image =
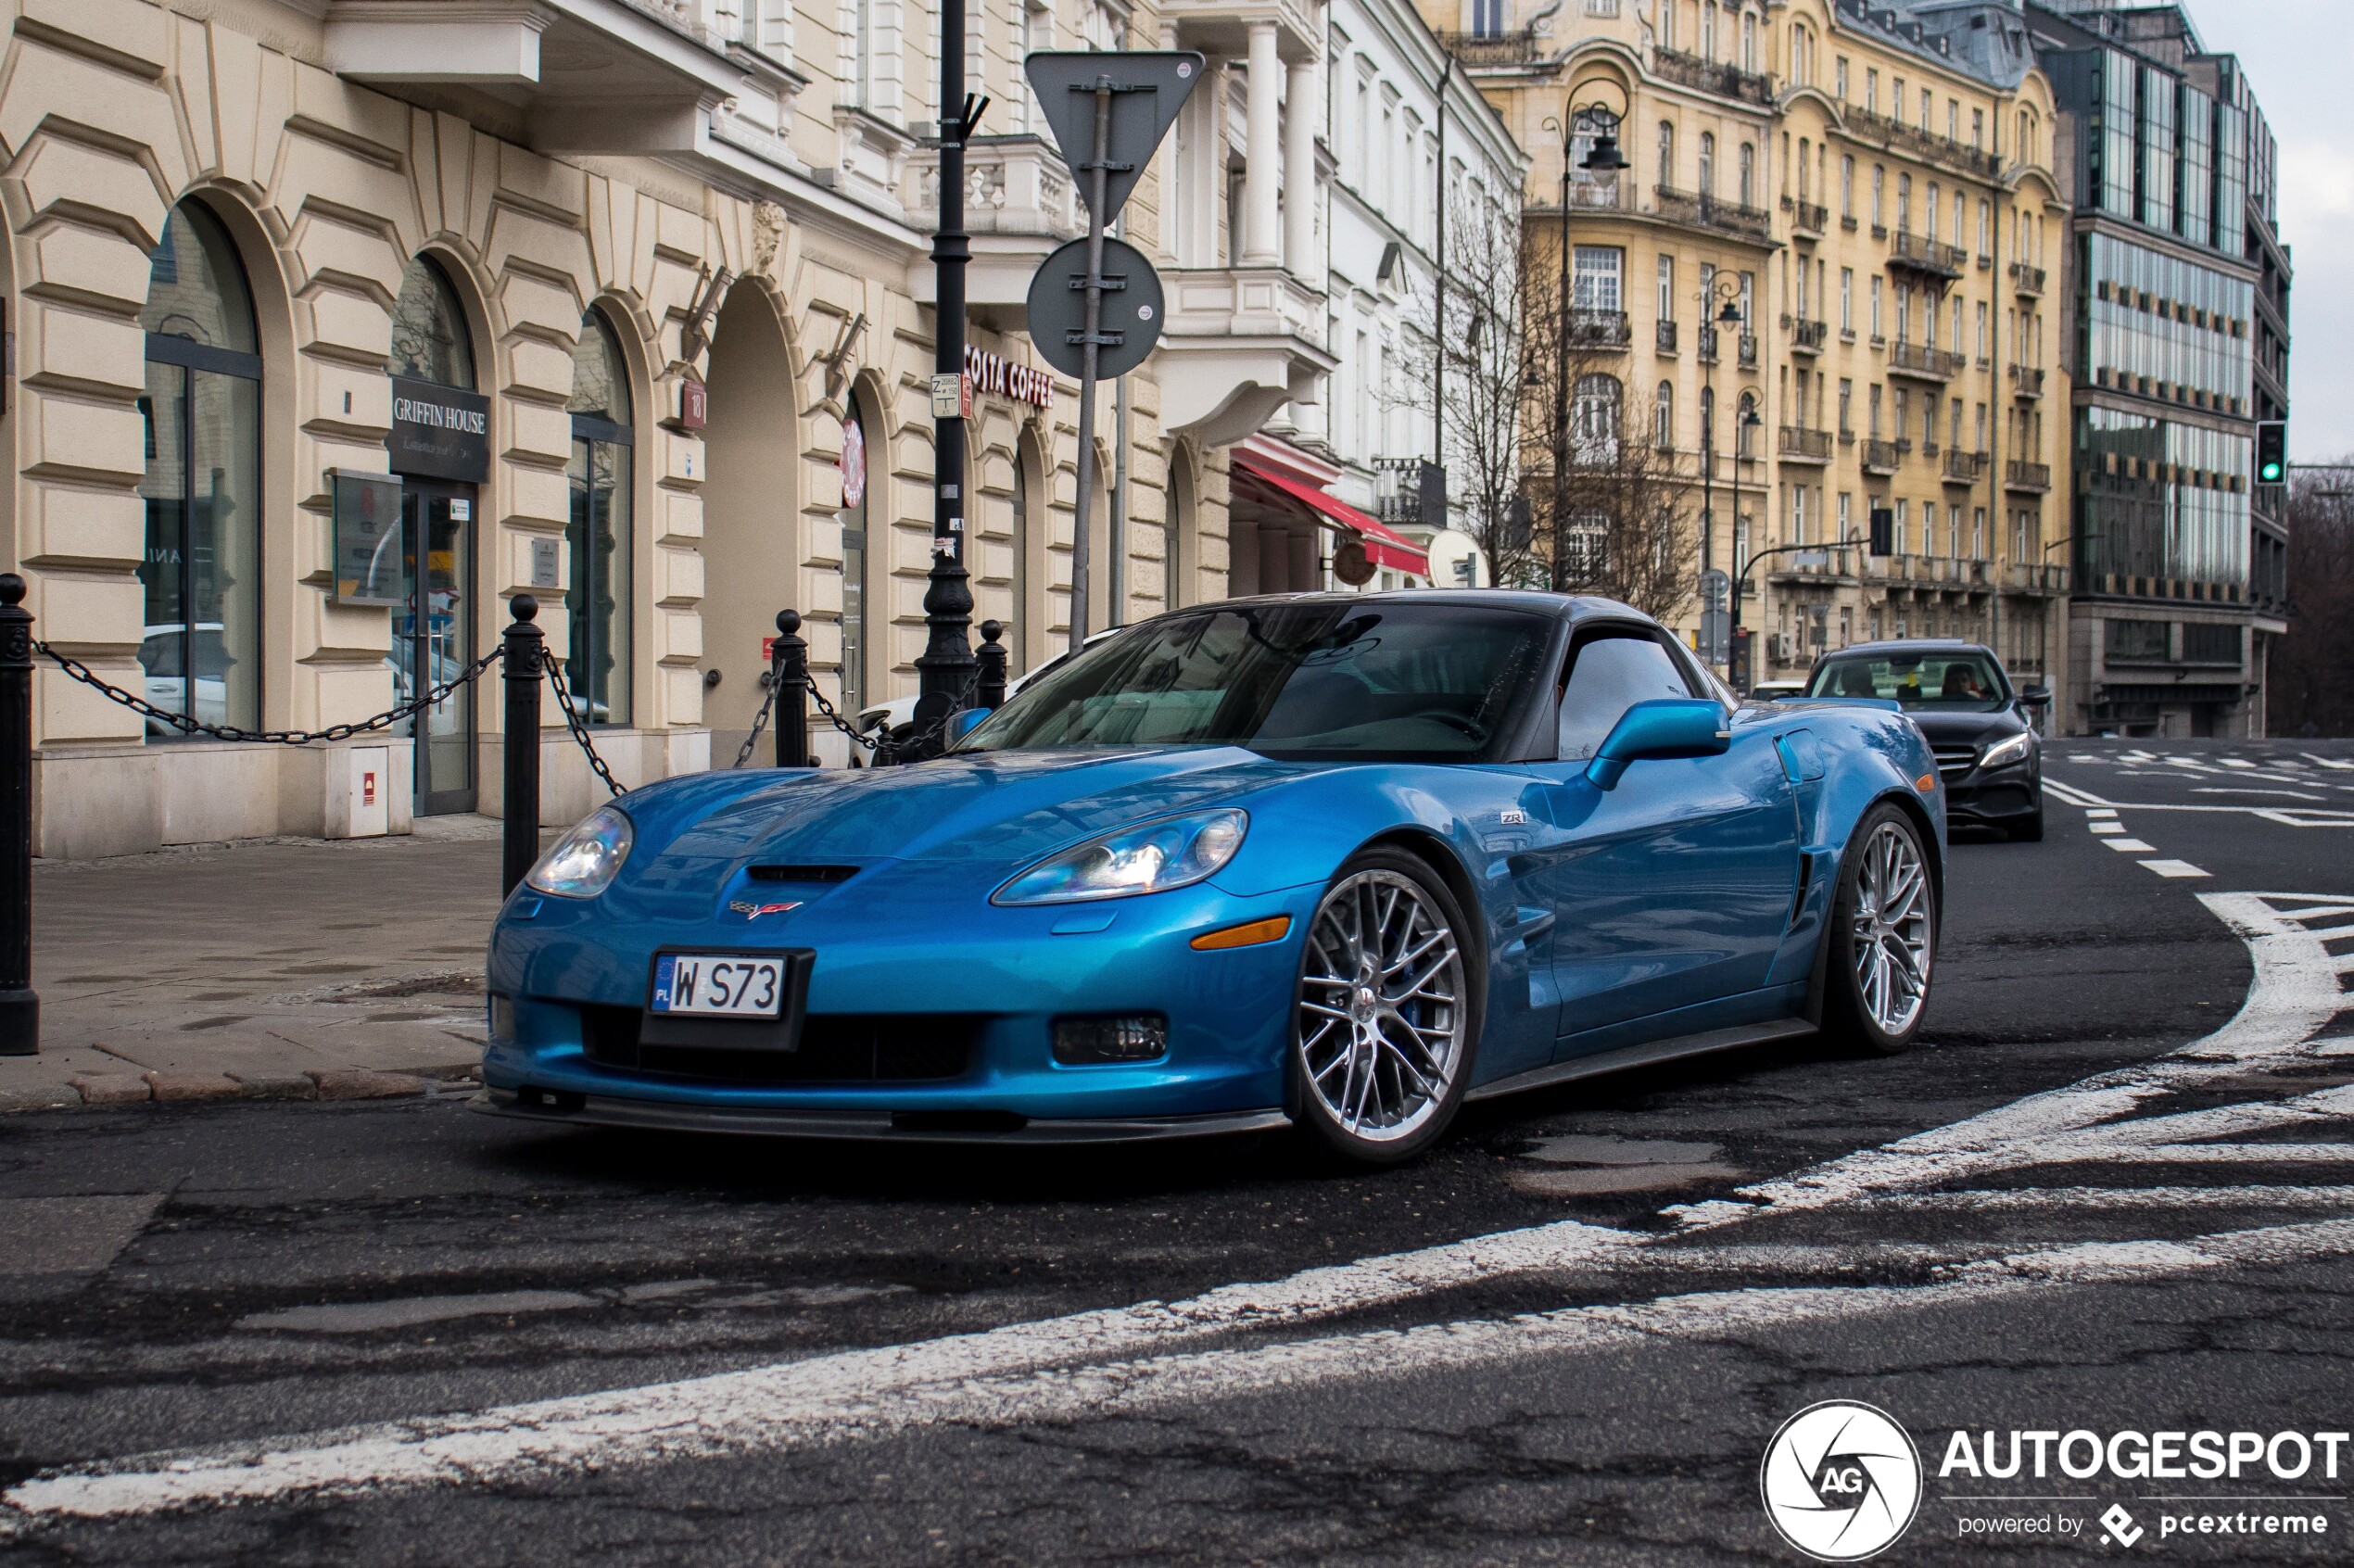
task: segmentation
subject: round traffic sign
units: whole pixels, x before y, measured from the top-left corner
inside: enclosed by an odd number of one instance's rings
[[[1110,285],[1102,292],[1098,334],[1117,340],[1098,344],[1097,376],[1117,377],[1139,367],[1158,341],[1166,317],[1161,283],[1148,259],[1133,247],[1107,235],[1103,240],[1102,275]],[[1071,240],[1049,255],[1034,273],[1028,296],[1028,326],[1037,352],[1052,366],[1069,375],[1082,375],[1088,240]]]

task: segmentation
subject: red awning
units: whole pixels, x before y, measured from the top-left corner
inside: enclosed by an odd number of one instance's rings
[[[1272,472],[1253,462],[1247,453],[1235,452],[1232,462],[1257,481],[1308,507],[1319,522],[1361,537],[1372,563],[1427,578],[1431,571],[1425,550],[1373,517],[1312,487]]]

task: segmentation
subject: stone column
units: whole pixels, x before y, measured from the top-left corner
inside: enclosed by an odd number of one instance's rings
[[[1284,143],[1283,250],[1285,267],[1296,276],[1306,280],[1315,273],[1314,239],[1316,209],[1314,137],[1317,120],[1317,65],[1306,59],[1289,66]]]
[[[1278,58],[1276,27],[1273,21],[1253,21],[1248,30],[1245,191],[1245,235],[1240,257],[1246,266],[1275,265],[1281,260],[1278,218],[1280,62]]]

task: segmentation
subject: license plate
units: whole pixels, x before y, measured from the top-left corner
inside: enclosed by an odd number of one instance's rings
[[[650,1011],[658,1014],[743,1018],[777,1018],[787,998],[787,966],[784,957],[715,954],[664,954],[656,962]]]

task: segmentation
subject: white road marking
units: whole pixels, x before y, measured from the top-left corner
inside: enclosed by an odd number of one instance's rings
[[[2145,854],[2155,853],[2156,846],[2137,838],[2125,837],[2106,839],[2102,841],[2111,850],[2122,853]]]
[[[2301,753],[2306,759],[2325,769],[2337,770],[2354,770],[2354,761],[2340,759],[2324,758],[2312,753]]]
[[[2194,787],[2191,792],[2195,794],[2214,794],[2277,796],[2310,801],[2326,801],[2326,796],[2310,791],[2294,790],[2242,787]]]
[[[1947,1193],[1887,1195],[1861,1200],[1862,1208],[1928,1212],[1993,1212],[2056,1210],[2065,1214],[2098,1209],[2270,1208],[2354,1209],[2354,1185],[2323,1186],[2300,1184],[2210,1187],[2163,1186],[2107,1188],[2083,1186],[1969,1190]]]
[[[1106,1417],[1205,1400],[1306,1390],[1369,1378],[1457,1373],[1538,1356],[1635,1349],[1662,1340],[1720,1339],[1802,1323],[1991,1302],[2057,1287],[2168,1279],[2208,1271],[2281,1265],[2354,1253],[2354,1220],[2335,1220],[2168,1240],[2060,1245],[1946,1267],[1930,1285],[1749,1288],[1234,1348],[1075,1365],[959,1371],[885,1387],[797,1386],[796,1367],[764,1369],[577,1399],[548,1400],[447,1420],[400,1423],[324,1435],[310,1443],[240,1445],[127,1461],[122,1467],[35,1476],[6,1493],[12,1534],[34,1521],[148,1514],[206,1504],[361,1494],[423,1484],[528,1484],[618,1465],[770,1453],[868,1438],[951,1423],[995,1427]]]
[[[2106,807],[2087,808],[2086,815],[2088,818],[2100,819],[2115,819],[2119,814],[2117,808]]]
[[[2208,877],[2208,873],[2193,864],[2180,859],[2157,858],[2139,861],[2141,866],[2163,878],[2171,879],[2196,879]]]
[[[2256,765],[2245,759],[2234,757],[2225,757],[2221,759],[2222,765],[2226,767],[2238,768],[2253,768]]]
[[[2115,803],[2047,775],[2044,780],[2044,790],[2068,805],[2082,807],[2106,806]]]
[[[2126,830],[2122,823],[2113,819],[2094,819],[2087,822],[2088,828],[2093,834],[2105,836],[2124,834]]]

